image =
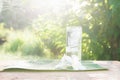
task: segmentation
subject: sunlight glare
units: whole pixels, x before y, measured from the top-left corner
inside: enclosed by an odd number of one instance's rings
[[[0,13],[1,13],[3,5],[3,4],[2,0],[0,0]]]
[[[88,5],[89,5],[91,4],[87,1],[80,2],[79,0],[31,0],[29,1],[30,3],[30,7],[31,7],[33,11],[39,12],[44,14],[48,13],[46,14],[52,13],[54,16],[54,14],[58,16],[64,15],[67,11],[67,13],[72,11],[78,16],[82,16],[83,18],[84,14],[82,11],[82,7],[84,7]]]
[[[56,12],[63,8],[64,8],[67,3],[67,0],[31,0],[30,3],[31,8],[34,9],[51,9],[55,11]]]
[[[83,7],[87,5],[91,5],[90,4],[88,1],[84,1],[81,3],[81,7]]]

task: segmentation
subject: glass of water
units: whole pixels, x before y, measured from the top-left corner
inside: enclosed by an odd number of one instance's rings
[[[66,55],[70,56],[74,55],[78,57],[79,57],[80,61],[81,59],[81,50],[82,36],[82,28],[80,27],[67,27],[66,32]]]
[[[66,52],[62,58],[60,62],[56,67],[57,68],[62,69],[63,67],[63,69],[69,66],[72,66],[73,70],[85,70],[85,68],[81,63],[81,51],[82,37],[82,28],[80,27],[67,27],[66,32]]]

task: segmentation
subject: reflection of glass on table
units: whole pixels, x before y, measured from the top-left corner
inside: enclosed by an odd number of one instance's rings
[[[60,62],[56,67],[57,68],[63,69],[69,66],[72,66],[74,70],[76,70],[85,69],[83,65],[82,67],[81,60],[81,47],[82,33],[82,28],[80,27],[67,27],[66,32],[66,38],[67,36],[66,41],[66,52],[62,58]]]

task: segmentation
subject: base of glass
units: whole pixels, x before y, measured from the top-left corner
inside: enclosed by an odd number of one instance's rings
[[[69,56],[65,55],[64,55],[60,61],[55,67],[57,69],[64,69],[70,66],[72,66],[73,70],[85,70],[86,68],[81,64],[81,60],[80,62],[78,56],[74,55]]]

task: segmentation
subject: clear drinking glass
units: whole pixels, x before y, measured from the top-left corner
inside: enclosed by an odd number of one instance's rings
[[[66,39],[67,37],[66,42],[66,55],[70,56],[74,55],[78,57],[79,57],[80,61],[81,59],[81,50],[82,36],[82,28],[80,27],[67,27],[66,32]]]
[[[82,27],[67,27],[67,29],[66,33],[67,31],[66,35],[67,33],[66,38],[67,36],[66,43],[66,55],[70,57],[71,59],[71,66],[72,66],[74,70],[85,70],[85,68],[81,63],[81,51],[82,37]]]
[[[72,66],[73,70],[85,70],[85,68],[81,63],[81,51],[82,37],[82,28],[80,27],[67,27],[66,32],[66,52],[59,63],[59,64],[54,68],[63,69],[69,66]]]

